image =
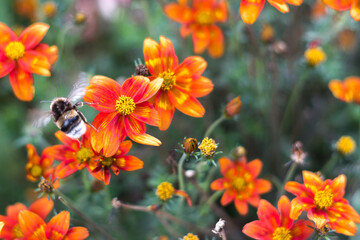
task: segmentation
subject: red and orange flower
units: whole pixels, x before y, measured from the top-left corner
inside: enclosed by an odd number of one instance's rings
[[[260,199],[260,195],[270,191],[271,189],[271,183],[266,180],[257,178],[261,171],[262,167],[262,163],[258,158],[248,163],[245,157],[237,161],[233,161],[228,158],[224,157],[219,160],[221,174],[225,177],[215,180],[210,186],[212,190],[225,190],[225,191],[221,199],[221,205],[225,206],[233,201],[238,212],[242,215],[248,214],[248,203],[255,207],[259,206]]]
[[[291,208],[290,217],[296,220],[303,211],[307,211],[307,215],[309,219],[315,222],[317,228],[320,229],[327,223],[332,229],[339,233],[351,236],[355,235],[357,228],[355,223],[360,223],[360,217],[356,211],[351,207],[347,200],[343,198],[345,193],[346,179],[345,175],[341,175],[333,180],[328,179],[324,181],[316,174],[308,171],[302,171],[304,184],[292,181],[285,184],[285,190],[292,193],[296,196],[291,203]]]
[[[348,103],[353,103],[360,104],[360,78],[355,76],[351,76],[351,77],[346,78],[343,82],[339,80],[331,80],[329,83],[329,88],[336,99],[337,98]]]
[[[205,110],[197,98],[208,95],[213,90],[213,84],[208,78],[201,76],[207,65],[206,61],[202,57],[192,56],[188,57],[179,65],[172,42],[168,39],[160,35],[160,44],[149,38],[145,39],[143,48],[145,63],[151,75],[150,80],[157,78],[164,79],[160,89],[157,93],[154,99],[154,105],[159,114],[160,121],[159,130],[167,130],[172,120],[176,108],[184,114],[194,117],[203,117]]]
[[[54,169],[52,166],[54,160],[49,153],[49,148],[44,149],[40,158],[34,146],[30,144],[27,144],[26,147],[27,147],[28,155],[28,163],[27,163],[25,168],[27,173],[26,177],[31,181],[36,182],[34,181],[39,181],[41,177],[45,178],[45,179],[49,180],[54,171]]]
[[[295,223],[290,217],[291,204],[289,200],[286,196],[282,196],[278,203],[278,212],[275,207],[265,200],[261,200],[258,208],[257,213],[259,220],[254,221],[246,224],[243,229],[243,233],[252,238],[259,240],[285,239],[292,240],[305,240],[309,238],[313,231],[312,226],[313,226],[312,222],[305,220],[299,220]]]
[[[26,28],[18,37],[7,25],[0,23],[0,77],[3,77],[9,74],[9,78],[11,86],[17,98],[23,101],[31,101],[33,98],[35,90],[34,90],[32,73],[44,76],[51,76],[50,67],[57,61],[58,50],[56,46],[49,47],[48,45],[40,43],[49,29],[48,25],[44,23],[35,23]]]
[[[240,7],[239,9],[241,17],[246,24],[253,24],[256,20],[260,14],[264,6],[266,1],[264,0],[241,0],[240,3]],[[267,0],[269,4],[270,4],[278,10],[283,13],[285,13],[289,12],[289,8],[287,4],[295,5],[298,6],[302,4],[303,0]]]
[[[221,57],[224,52],[224,38],[222,30],[214,23],[221,22],[225,22],[228,17],[228,12],[227,5],[225,0],[196,0],[192,1],[192,7],[188,6],[186,1],[178,0],[178,3],[171,3],[165,6],[164,9],[165,14],[171,19],[182,24],[180,31],[181,36],[184,38],[191,34],[194,46],[194,52],[198,54],[207,49],[211,57],[216,58]]]
[[[17,203],[13,205],[8,206],[6,210],[6,216],[0,215],[0,222],[4,222],[5,224],[0,234],[0,238],[6,240],[19,239],[23,239],[24,235],[19,225],[18,216],[21,211],[26,210],[38,215],[40,219],[45,219],[50,212],[52,211],[54,204],[52,200],[45,197],[37,200],[31,204],[28,209],[23,203]]]
[[[342,1],[336,0],[323,0],[324,3],[331,8],[338,11],[343,11],[350,10],[350,14],[352,18],[356,21],[360,21],[360,0],[340,0]]]
[[[87,229],[83,227],[73,227],[69,229],[70,219],[70,213],[67,211],[63,211],[55,216],[47,223],[37,214],[33,212],[26,210],[22,210],[19,214],[19,225],[25,239],[30,239],[53,240],[57,239],[76,240],[81,240],[85,239],[90,235]]]
[[[132,146],[132,142],[128,140],[127,141],[121,142],[118,150],[113,156],[109,157],[104,156],[100,154],[97,155],[94,160],[94,165],[92,168],[91,174],[100,181],[104,181],[105,185],[108,185],[110,182],[111,174],[111,170],[115,175],[119,175],[120,170],[125,171],[132,171],[140,169],[143,167],[143,162],[139,159],[137,157],[126,155],[130,150]]]
[[[150,135],[146,134],[146,128],[145,123],[155,126],[159,126],[159,116],[153,105],[147,101],[158,92],[164,79],[158,78],[152,81],[145,77],[141,76],[135,76],[128,79],[121,85],[115,81],[105,76],[94,76],[91,80],[89,85],[83,98],[86,102],[93,103],[93,107],[100,112],[95,118],[92,123],[98,132],[92,130],[91,137],[91,144],[96,152],[103,151],[103,156],[110,157],[116,154],[122,141],[128,136],[133,141],[143,144],[157,146],[161,145],[161,142],[156,138]]]

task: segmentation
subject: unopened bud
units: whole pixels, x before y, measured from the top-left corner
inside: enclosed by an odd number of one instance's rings
[[[242,104],[241,99],[240,101],[240,96],[237,97],[233,99],[226,105],[225,112],[226,117],[231,118],[238,114],[240,111]]]
[[[246,150],[243,146],[240,146],[236,147],[232,152],[232,156],[233,154],[234,159],[239,159],[245,156],[246,156]]]
[[[52,194],[54,192],[54,188],[51,182],[46,180],[46,179],[43,178],[38,185],[39,188],[43,193],[48,194]]]
[[[84,13],[78,12],[77,12],[74,18],[75,25],[76,24],[80,25],[83,24],[86,20],[86,15]]]
[[[185,139],[183,144],[185,153],[190,154],[191,154],[197,150],[198,148],[198,142],[196,138],[189,138]]]
[[[145,65],[141,64],[139,64],[138,66],[137,64],[135,71],[135,75],[141,75],[146,77],[150,76],[150,74],[149,70]]]
[[[49,2],[45,2],[43,6],[43,12],[46,17],[47,18],[51,18],[55,16],[57,12],[57,6],[55,2],[53,1],[47,1]]]

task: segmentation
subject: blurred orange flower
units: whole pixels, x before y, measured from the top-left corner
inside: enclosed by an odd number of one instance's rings
[[[15,0],[14,2],[14,6],[15,12],[19,15],[27,18],[32,21],[36,20],[37,18],[37,10],[38,4],[39,6],[38,0]]]
[[[323,2],[331,8],[338,11],[343,11],[350,10],[350,14],[352,18],[356,21],[360,21],[360,0],[340,0],[342,1],[336,0],[323,0]]]
[[[255,207],[259,206],[260,199],[260,195],[270,191],[271,189],[271,184],[269,181],[262,179],[257,179],[262,167],[262,163],[258,158],[248,163],[245,157],[237,161],[232,161],[228,158],[224,157],[219,160],[221,174],[225,177],[215,180],[210,186],[212,190],[225,190],[225,191],[221,199],[221,205],[225,206],[226,205],[233,201],[238,212],[242,215],[248,214],[248,203]]]
[[[337,98],[348,103],[353,103],[360,104],[360,78],[355,76],[351,76],[346,78],[343,82],[339,80],[331,80],[328,85],[330,90],[336,99]]]
[[[260,14],[265,4],[265,0],[241,0],[240,3],[240,7],[239,9],[241,17],[246,24],[253,24],[256,20]],[[295,5],[298,6],[302,4],[303,0],[267,0],[269,4],[270,4],[278,10],[283,13],[285,13],[289,12],[289,8],[287,4]]]
[[[165,6],[164,9],[165,14],[171,19],[182,24],[180,31],[181,36],[185,37],[191,34],[194,46],[194,52],[198,54],[207,49],[211,57],[216,58],[221,57],[224,52],[224,37],[221,28],[214,24],[217,22],[225,22],[228,17],[228,12],[226,0],[192,0],[192,7],[188,6],[186,1],[178,0],[178,3],[170,3]]]
[[[159,130],[167,130],[172,120],[176,108],[183,113],[193,117],[203,117],[205,110],[197,98],[205,96],[211,92],[213,88],[213,84],[208,78],[201,76],[207,66],[206,62],[203,58],[196,56],[187,57],[181,64],[178,64],[178,60],[172,42],[168,39],[160,35],[160,45],[155,41],[149,38],[145,39],[143,48],[145,63],[152,77],[149,78],[153,81],[156,77],[163,79],[163,82],[159,91],[158,91],[154,100],[154,105],[159,114],[160,121]]]
[[[40,158],[34,146],[30,144],[27,144],[26,146],[28,153],[28,163],[27,163],[25,168],[26,168],[27,175],[26,176],[29,180],[34,182],[40,180],[41,177],[43,177],[48,180],[49,180],[54,171],[54,169],[52,166],[54,160],[49,153],[49,148],[44,149]]]
[[[49,46],[45,44],[40,44],[40,41],[43,39],[49,28],[49,25],[42,23],[36,23],[29,26],[21,33],[19,37],[6,25],[0,22],[0,35],[2,36],[0,39],[0,77],[3,77],[9,74],[9,78],[12,89],[17,98],[23,101],[31,101],[33,98],[35,90],[34,90],[32,73],[44,76],[51,76],[50,67],[57,61],[58,50],[56,46]]]
[[[73,227],[69,229],[70,219],[70,213],[67,211],[63,211],[55,216],[47,223],[37,214],[27,210],[24,210],[19,213],[19,225],[25,239],[32,239],[53,240],[58,239],[77,240],[81,240],[86,239],[89,235],[88,230],[83,227]]]
[[[92,123],[98,131],[91,131],[91,144],[96,152],[103,150],[104,157],[110,157],[116,154],[122,141],[128,136],[133,141],[143,144],[157,146],[161,145],[161,142],[156,138],[147,134],[145,123],[155,126],[159,126],[159,116],[153,105],[147,101],[154,96],[158,91],[163,83],[163,79],[159,78],[152,81],[143,76],[135,76],[128,79],[121,85],[115,81],[105,76],[94,76],[91,80],[89,85],[83,98],[85,102],[96,103],[91,106],[100,112],[95,118]]]
[[[54,204],[52,200],[45,197],[37,200],[32,203],[28,209],[23,203],[17,203],[13,205],[8,206],[6,210],[6,216],[0,215],[0,222],[4,222],[5,224],[0,234],[0,238],[6,240],[19,239],[23,239],[24,235],[20,228],[18,218],[18,214],[23,210],[28,210],[38,215],[40,218],[45,219],[52,210]]]
[[[312,227],[313,223],[309,221],[305,220],[300,220],[296,222],[290,218],[290,214],[291,204],[289,200],[286,196],[282,196],[278,202],[278,212],[275,207],[265,200],[261,200],[258,208],[257,213],[259,220],[254,221],[246,224],[243,228],[243,233],[252,238],[257,239],[282,239],[305,240],[309,238],[313,231]]]
[[[127,141],[121,142],[118,151],[114,155],[110,157],[106,157],[100,154],[95,157],[95,163],[90,173],[96,178],[101,181],[104,181],[105,185],[109,184],[111,176],[110,169],[115,175],[119,175],[120,170],[125,171],[132,171],[137,170],[143,168],[143,162],[139,159],[137,157],[126,155],[130,150],[132,146],[132,142],[128,140]]]
[[[292,181],[285,184],[285,190],[292,193],[296,196],[291,203],[291,208],[290,217],[296,220],[303,211],[307,211],[307,215],[309,219],[315,222],[317,228],[320,229],[327,223],[332,229],[339,233],[350,236],[355,235],[357,228],[355,223],[360,223],[360,217],[356,211],[351,207],[347,200],[343,198],[345,193],[346,179],[346,175],[341,175],[333,180],[328,179],[324,181],[316,174],[308,171],[302,171],[304,184]]]

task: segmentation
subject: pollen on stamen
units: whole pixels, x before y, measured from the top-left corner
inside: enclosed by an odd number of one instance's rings
[[[163,83],[162,84],[161,89],[165,91],[171,90],[176,83],[176,77],[174,73],[175,72],[168,71],[166,72],[162,72],[164,73],[159,74],[159,77],[164,79]]]
[[[132,98],[127,96],[121,95],[116,102],[115,108],[118,113],[125,116],[130,114],[135,110],[136,106],[133,99]]]
[[[25,47],[21,42],[17,41],[13,41],[8,44],[5,49],[5,55],[9,58],[13,60],[17,60],[23,57],[25,53]]]

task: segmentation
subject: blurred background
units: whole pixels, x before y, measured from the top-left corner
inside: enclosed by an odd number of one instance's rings
[[[306,164],[298,169],[295,179],[301,181],[301,168],[313,171],[319,171],[334,153],[334,143],[343,135],[352,136],[358,143],[359,136],[360,106],[342,102],[334,98],[328,88],[328,82],[333,79],[343,79],[349,76],[360,76],[359,24],[352,20],[348,11],[339,13],[314,0],[305,2],[299,7],[290,7],[290,12],[286,14],[281,13],[267,3],[258,20],[252,25],[245,25],[238,14],[239,0],[229,0],[229,21],[219,24],[225,35],[225,53],[221,58],[213,59],[206,53],[201,55],[209,64],[203,76],[210,78],[215,86],[213,92],[200,100],[206,110],[205,118],[192,118],[177,111],[169,129],[163,133],[154,127],[148,127],[148,132],[162,141],[162,147],[153,147],[135,144],[130,154],[144,160],[144,169],[133,172],[122,172],[117,176],[112,176],[110,185],[103,189],[85,189],[84,182],[93,183],[91,176],[77,172],[62,182],[61,191],[73,200],[74,204],[108,232],[116,239],[158,239],[163,235],[171,238],[168,232],[153,215],[146,213],[112,209],[109,203],[113,197],[118,197],[121,201],[145,206],[159,202],[155,194],[156,186],[163,181],[177,182],[172,161],[178,161],[180,154],[175,151],[187,136],[201,140],[208,126],[223,114],[223,109],[229,100],[240,95],[243,105],[240,113],[236,118],[225,121],[217,128],[212,136],[218,144],[223,156],[230,156],[234,148],[241,145],[246,148],[248,160],[260,158],[263,162],[262,178],[282,180],[289,166],[291,145],[299,139],[307,153]],[[39,101],[54,99],[59,87],[59,96],[67,96],[79,73],[86,72],[90,75],[104,75],[122,82],[135,73],[134,61],[140,58],[144,63],[142,50],[144,38],[149,37],[158,42],[160,34],[172,40],[180,62],[188,56],[194,55],[191,37],[181,39],[179,32],[180,25],[167,18],[162,9],[169,0],[60,0],[56,1],[34,0],[1,0],[0,5],[0,20],[19,33],[31,23],[41,21],[50,25],[50,29],[43,42],[59,47],[59,59],[52,69],[51,78],[34,75],[35,97],[32,102],[20,102],[13,94],[7,77],[0,79],[0,214],[4,214],[7,206],[16,202],[31,203],[37,195],[34,191],[38,184],[26,180],[25,168],[27,157],[25,143],[34,144],[40,154],[45,147],[59,143],[54,134],[58,129],[52,123],[41,129],[34,128],[28,112],[32,109],[48,109],[50,104]],[[360,211],[359,170],[359,148],[355,153],[345,157],[339,156],[335,168],[325,174],[325,178],[333,178],[344,172],[348,178],[347,198],[356,209]],[[218,218],[210,209],[201,214],[196,207],[173,213],[178,217],[202,227],[213,227]],[[225,209],[238,227],[234,232],[246,240],[241,231],[244,224],[257,218],[256,209],[251,207],[248,216],[240,216],[231,203]],[[327,57],[324,62],[315,67],[309,66],[304,58],[304,53],[314,41],[321,46]],[[90,122],[98,113],[90,107],[84,106],[81,110]],[[273,203],[276,197],[276,187],[263,197]],[[174,211],[178,198],[166,205],[170,212]],[[91,230],[90,239],[103,239]],[[193,169],[194,163],[190,161],[185,165],[185,169]],[[289,107],[289,100],[295,90],[297,95]],[[65,208],[60,203],[56,203],[57,212]],[[189,195],[195,195],[196,190],[189,186]],[[179,232],[186,235],[186,229],[175,227]],[[215,179],[221,176],[218,170]],[[359,235],[350,239],[360,239]],[[72,213],[72,218],[77,219],[76,215]]]

